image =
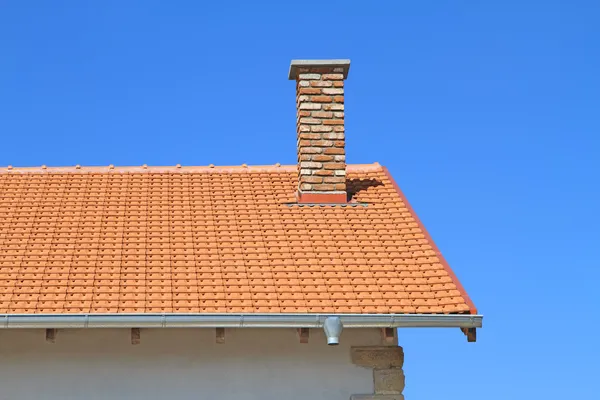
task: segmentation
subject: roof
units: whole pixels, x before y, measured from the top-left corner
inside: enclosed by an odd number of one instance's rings
[[[0,171],[0,314],[115,313],[292,313],[423,314],[476,313],[475,307],[385,167],[376,164],[347,166],[348,189],[353,201],[344,205],[308,205],[295,203],[297,166],[183,167],[133,167],[5,168]]]

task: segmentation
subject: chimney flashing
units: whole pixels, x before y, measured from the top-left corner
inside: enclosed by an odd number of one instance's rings
[[[348,75],[350,64],[350,59],[326,59],[324,60],[292,60],[290,66],[288,78],[290,80],[296,80],[298,76],[300,69],[307,68],[313,69],[316,68],[333,68],[340,70],[335,72],[343,74],[343,79],[346,79]]]
[[[296,194],[296,199],[299,204],[346,204],[348,201],[347,196],[347,192],[343,191],[321,192],[306,192],[298,191]]]

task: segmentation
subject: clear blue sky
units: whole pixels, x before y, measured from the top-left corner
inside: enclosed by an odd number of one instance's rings
[[[579,1],[294,2],[104,1],[15,1],[0,1],[0,165],[210,165],[295,163],[295,88],[286,75],[291,58],[351,58],[352,64],[346,87],[347,155],[349,163],[379,162],[388,166],[485,318],[476,344],[468,343],[459,330],[400,330],[400,341],[406,352],[407,399],[597,399],[599,282],[600,126],[600,3]]]

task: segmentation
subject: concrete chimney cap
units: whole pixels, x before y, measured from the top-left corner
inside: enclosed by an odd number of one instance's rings
[[[350,59],[325,59],[323,60],[292,60],[290,66],[288,80],[296,80],[297,76],[297,68],[309,68],[334,67],[341,68],[345,80],[348,75],[350,64]]]

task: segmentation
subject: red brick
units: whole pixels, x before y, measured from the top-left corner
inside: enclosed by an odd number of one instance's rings
[[[323,74],[321,77],[321,79],[326,80],[342,80],[344,79],[344,75],[342,74]]]
[[[345,191],[346,189],[346,185],[345,183],[339,184],[339,183],[334,185],[334,190],[336,190]]]
[[[312,117],[317,118],[331,118],[333,117],[333,113],[331,112],[317,111],[313,111],[311,114]]]
[[[328,163],[323,163],[323,168],[327,170],[345,169],[345,163],[337,162],[330,162]]]
[[[299,150],[300,154],[317,154],[322,153],[322,149],[318,147],[300,147]]]
[[[324,181],[324,179],[330,179],[330,177],[324,178],[325,177],[315,176],[306,176],[302,177],[302,182],[311,183],[323,183]]]
[[[300,133],[298,137],[300,139],[317,140],[322,139],[323,136],[321,134],[317,133]]]
[[[344,135],[343,133],[331,132],[329,133],[324,133],[322,136],[323,139],[334,140],[339,140],[344,139]]]
[[[339,88],[344,86],[344,82],[342,81],[334,81],[333,83],[333,87],[337,87]]]
[[[322,133],[327,132],[332,132],[334,127],[330,126],[318,125],[314,125],[310,127],[311,132],[318,132]]]
[[[303,110],[318,110],[322,108],[322,104],[306,102],[303,103],[298,106],[298,109]]]
[[[333,85],[334,84],[330,81],[311,81],[311,86],[314,87],[321,87],[319,88],[328,87],[332,87]]]
[[[333,96],[323,96],[319,95],[321,96],[312,96],[310,99],[311,102],[320,103],[331,103],[333,98],[331,97]],[[341,97],[339,96],[334,96],[337,97]]]
[[[344,103],[344,96],[337,95],[339,96],[334,96],[334,101],[337,103]]]
[[[333,177],[324,177],[323,180],[324,183],[345,183],[345,177],[341,177],[335,176]]]
[[[301,88],[303,87],[299,88],[298,93],[301,94],[312,95],[321,94],[321,89],[315,88]]]
[[[335,190],[335,186],[332,184],[314,184],[313,186],[312,184],[312,189],[316,191],[331,191]]]
[[[319,119],[312,118],[302,117],[299,122],[302,124],[316,125],[321,124],[323,120]]]
[[[324,149],[323,153],[325,154],[332,155],[338,155],[345,154],[345,149],[343,148],[331,147],[333,148],[328,148]]]
[[[344,109],[344,104],[325,104],[322,106],[323,110],[328,111],[332,110],[335,111],[343,111]]]
[[[334,142],[329,140],[313,140],[309,143],[313,146],[316,147],[329,147],[333,146]]]
[[[302,73],[298,75],[298,80],[320,80],[321,78],[321,74],[315,73],[311,71],[307,73]]]
[[[343,95],[344,93],[343,89],[339,88],[324,88],[322,91],[323,94],[328,95]]]
[[[303,169],[321,169],[323,166],[323,164],[318,162],[309,161],[305,161],[300,163],[300,168]]]
[[[334,175],[334,171],[332,170],[316,170],[318,171],[314,171],[314,175],[321,176],[332,176]]]
[[[334,156],[332,155],[325,155],[319,154],[321,155],[316,155],[312,156],[312,161],[324,162],[327,161],[334,161]]]
[[[344,120],[342,119],[326,119],[328,120],[323,120],[323,124],[326,125],[344,125]]]

